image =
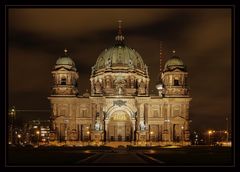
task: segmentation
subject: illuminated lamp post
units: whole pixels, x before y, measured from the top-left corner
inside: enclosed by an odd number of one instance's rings
[[[152,147],[152,136],[154,133],[152,130],[150,133],[150,144]]]
[[[182,145],[183,147],[184,135],[183,131],[184,127],[182,125],[181,129],[182,133],[181,131],[182,135]]]
[[[21,134],[19,134],[17,135],[18,139],[18,144],[20,144]]]
[[[90,133],[91,132],[87,131],[88,139],[88,144],[89,146],[90,138]]]
[[[9,112],[9,131],[10,129],[9,134],[9,144],[14,144],[16,140],[16,138],[14,134],[15,130],[15,124],[16,114],[16,110],[14,106],[13,106]]]
[[[209,145],[211,145],[211,134],[214,132],[211,130],[208,131],[209,139]]]
[[[226,117],[226,123],[227,127],[226,125],[227,128],[226,132],[227,136],[226,140],[228,143],[229,137],[229,131],[228,127],[229,129],[228,124],[228,117]]]
[[[40,131],[36,131],[37,137],[37,144],[39,147],[39,141],[40,135]]]
[[[229,135],[228,131],[224,131],[224,132],[226,135],[226,142],[228,142],[228,133]]]

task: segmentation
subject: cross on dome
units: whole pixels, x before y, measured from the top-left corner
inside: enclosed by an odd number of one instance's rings
[[[64,50],[64,54],[67,55],[68,50],[65,48]]]

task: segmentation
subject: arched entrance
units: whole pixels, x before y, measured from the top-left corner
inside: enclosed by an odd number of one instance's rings
[[[173,124],[173,141],[178,142],[182,141],[183,137],[183,132],[182,125],[178,124]]]
[[[129,115],[124,111],[118,110],[120,111],[115,111],[111,116],[108,123],[108,129],[107,140],[112,141],[131,141],[132,135],[132,123]]]

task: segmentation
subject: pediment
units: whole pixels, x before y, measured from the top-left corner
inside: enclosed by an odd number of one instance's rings
[[[182,72],[182,70],[178,68],[176,68],[172,71],[177,72]]]
[[[181,121],[185,121],[185,118],[181,116],[175,116],[177,117],[173,117],[172,120]]]
[[[69,70],[64,67],[60,67],[62,68],[58,69],[58,71],[67,71]]]

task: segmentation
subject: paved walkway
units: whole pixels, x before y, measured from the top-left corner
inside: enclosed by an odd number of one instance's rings
[[[100,157],[91,163],[97,163],[118,164],[146,164],[147,162],[134,153],[130,152],[121,152],[117,153],[105,153]]]
[[[126,147],[127,145],[131,145],[131,142],[123,142],[113,141],[115,142],[111,142],[105,143],[105,146],[108,146],[116,148],[120,145]]]

